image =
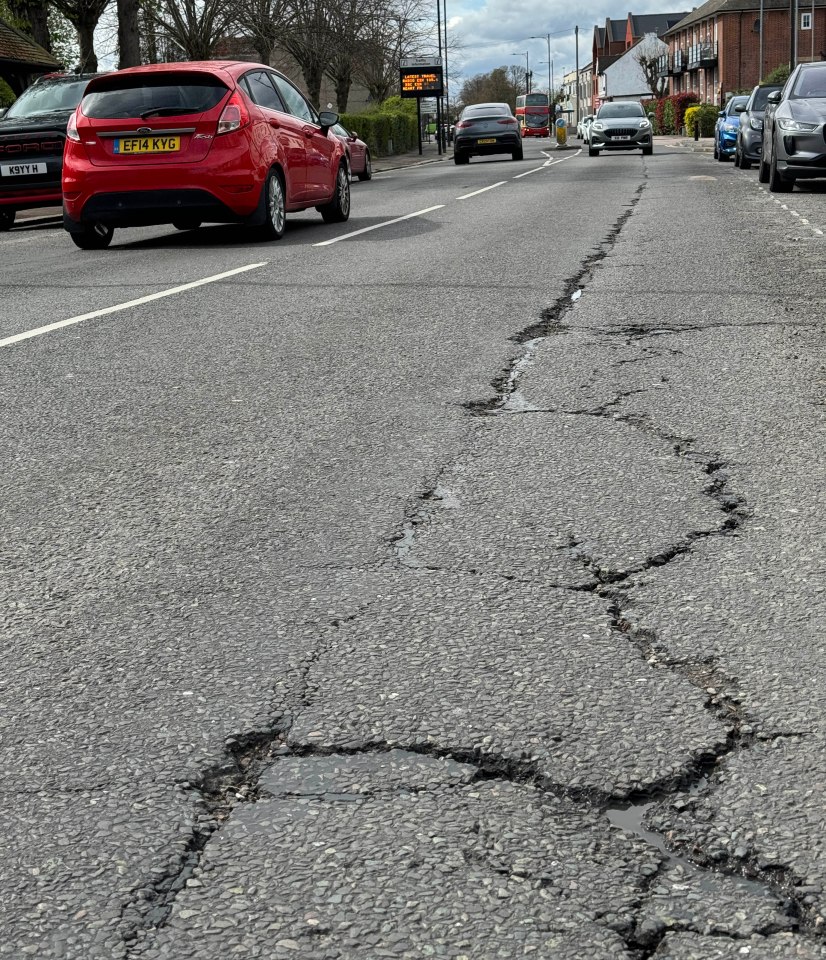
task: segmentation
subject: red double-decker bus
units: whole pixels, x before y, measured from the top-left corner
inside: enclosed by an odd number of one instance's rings
[[[531,93],[517,96],[515,113],[519,122],[522,136],[536,136],[545,137],[549,136],[549,108],[548,95],[543,93]]]

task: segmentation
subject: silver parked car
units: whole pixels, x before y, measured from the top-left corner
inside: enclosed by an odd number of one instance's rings
[[[745,169],[749,169],[753,162],[759,162],[762,151],[763,131],[763,118],[769,94],[781,89],[781,85],[763,84],[754,87],[744,110],[740,115],[740,119],[735,146],[735,166]]]
[[[455,125],[454,138],[454,163],[459,165],[468,163],[471,156],[510,153],[513,160],[521,160],[523,156],[522,140],[518,122],[507,103],[475,103],[465,107]]]
[[[768,183],[771,192],[790,192],[797,179],[826,178],[826,62],[801,63],[793,70],[782,89],[769,94],[764,117],[763,146],[758,176],[759,182]]]
[[[616,101],[603,104],[598,110],[590,127],[588,138],[588,156],[598,156],[601,150],[618,150],[641,149],[644,155],[651,155],[653,151],[653,130],[651,122],[640,103],[635,101]]]
[[[594,118],[592,114],[590,114],[585,116],[578,122],[576,135],[579,140],[588,140],[588,130]]]

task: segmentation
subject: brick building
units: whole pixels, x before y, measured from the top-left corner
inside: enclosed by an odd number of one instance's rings
[[[681,12],[644,15],[635,15],[629,12],[624,19],[606,19],[604,26],[595,25],[592,46],[592,79],[591,110],[595,110],[600,104],[600,87],[605,81],[600,79],[606,68],[612,64],[646,35],[652,33],[661,38],[671,28],[686,17],[686,11]]]
[[[760,23],[760,0],[708,0],[665,33],[663,37],[670,49],[659,60],[659,76],[669,77],[669,93],[694,92],[703,101],[723,105],[730,94],[748,91],[766,75],[781,64],[826,59],[826,0],[796,0],[796,29],[792,35],[790,22],[794,7],[786,0],[763,0],[763,24]],[[761,31],[762,35],[762,65],[761,60]]]

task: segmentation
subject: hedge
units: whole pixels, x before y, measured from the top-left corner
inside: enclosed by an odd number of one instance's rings
[[[684,119],[687,135],[693,137],[695,133],[695,125],[699,124],[699,136],[706,137],[713,136],[715,126],[718,116],[718,107],[711,103],[703,103],[686,108]]]
[[[372,155],[377,156],[385,156],[396,153],[404,153],[414,148],[418,143],[417,119],[415,110],[398,97],[394,97],[371,110],[360,114],[341,113],[340,122],[349,129],[358,133],[359,137],[367,143]]]
[[[698,96],[690,92],[671,95],[655,100],[644,101],[643,105],[650,114],[652,108],[654,108],[654,134],[679,134],[684,124],[684,116],[687,108],[698,101]]]

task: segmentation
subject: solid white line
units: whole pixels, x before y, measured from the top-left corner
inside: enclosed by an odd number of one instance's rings
[[[439,204],[413,213],[396,218],[368,227],[324,241],[313,244],[314,247],[322,247],[357,236],[415,217],[440,209],[445,205]]]
[[[267,261],[240,267],[220,274],[184,284],[162,291],[109,307],[104,308],[26,331],[0,340],[0,348],[32,338],[85,321],[134,307],[227,278],[238,274],[265,266]]]
[[[502,182],[495,183],[491,185],[468,194],[455,198],[457,200],[464,200],[475,196],[497,187],[505,184],[507,181],[500,181]]]

